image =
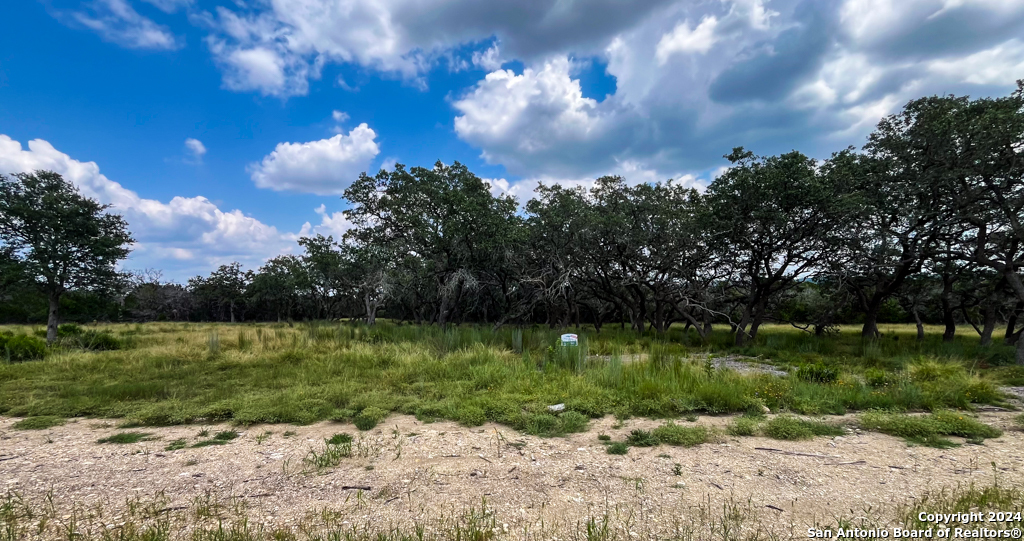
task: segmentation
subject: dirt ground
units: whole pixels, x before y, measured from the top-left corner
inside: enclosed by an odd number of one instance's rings
[[[852,431],[841,437],[788,442],[756,437],[723,437],[721,441],[690,448],[671,447],[631,448],[626,456],[609,455],[596,436],[603,433],[620,442],[633,428],[654,428],[662,422],[633,419],[618,427],[612,417],[593,421],[590,431],[561,438],[534,438],[494,424],[469,429],[450,422],[422,423],[412,417],[393,415],[375,429],[361,434],[350,425],[323,423],[307,426],[265,425],[242,428],[240,437],[226,445],[164,451],[169,442],[183,437],[192,445],[203,428],[211,435],[233,427],[222,425],[131,429],[151,433],[158,439],[132,444],[99,444],[96,440],[121,432],[114,421],[80,419],[42,431],[13,430],[15,419],[0,417],[0,494],[11,490],[32,499],[52,490],[56,503],[101,504],[116,511],[131,496],[146,498],[163,492],[170,508],[182,507],[206,495],[245,502],[251,521],[275,527],[298,523],[312,511],[335,510],[349,524],[402,525],[487,502],[501,528],[513,532],[578,528],[587,517],[611,516],[612,527],[636,538],[653,538],[700,508],[720,509],[726,501],[738,502],[759,513],[763,520],[806,537],[806,526],[835,524],[837,518],[880,520],[874,514],[911,501],[927,491],[973,482],[1024,485],[1024,432],[1012,427],[1013,412],[982,412],[979,419],[1006,431],[1001,438],[945,450],[909,446],[900,439],[874,433]],[[355,436],[354,456],[322,472],[302,472],[306,453],[323,447],[323,440],[341,431]],[[729,417],[701,417],[695,423],[723,427]]]

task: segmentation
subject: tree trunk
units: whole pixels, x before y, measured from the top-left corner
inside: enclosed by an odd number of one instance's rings
[[[1007,346],[1013,344],[1016,338],[1017,334],[1015,333],[1015,329],[1018,317],[1018,313],[1024,306],[1024,302],[1018,301],[1008,319],[1004,337],[1004,342]]]
[[[1015,361],[1018,366],[1024,366],[1024,340],[1018,339],[1017,341],[1015,353]]]
[[[943,322],[945,327],[943,335],[943,342],[953,342],[956,330],[956,323],[954,317],[954,309],[952,301],[953,278],[947,275],[943,279],[943,291],[941,297],[941,306],[943,314]]]
[[[980,336],[980,346],[989,346],[992,342],[992,337],[996,324],[997,315],[995,306],[993,302],[989,302],[985,307],[983,313],[983,327]]]
[[[235,323],[235,314],[234,310],[235,306],[234,300],[231,300],[229,309],[230,313],[230,321],[231,323]]]
[[[865,318],[862,330],[862,338],[870,339],[874,339],[878,337],[879,333],[877,325],[878,312],[880,308],[880,302],[879,304],[869,308],[865,313]]]
[[[46,337],[47,345],[52,345],[56,340],[59,321],[59,305],[60,295],[52,292],[49,296],[49,305]]]
[[[918,310],[916,306],[911,310],[915,320],[917,331],[917,341],[920,342],[924,340],[924,327]]]
[[[749,305],[744,307],[742,318],[738,325],[736,325],[734,330],[735,334],[735,339],[734,344],[737,346],[743,346],[747,338],[746,333],[746,329],[751,320],[751,308]]]

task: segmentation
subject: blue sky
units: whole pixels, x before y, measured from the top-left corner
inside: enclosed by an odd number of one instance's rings
[[[43,168],[56,170],[128,218],[139,242],[126,268],[163,268],[166,277],[180,280],[236,259],[250,268],[279,253],[295,251],[297,236],[318,233],[341,235],[346,229],[340,192],[359,174],[398,162],[416,166],[460,160],[494,187],[525,200],[538,183],[586,184],[602,174],[619,174],[636,183],[674,178],[701,187],[725,164],[721,156],[739,144],[764,155],[798,149],[820,159],[847,145],[860,145],[877,120],[916,96],[939,93],[1003,95],[1024,75],[1024,2],[1017,0],[630,0],[526,0],[518,3],[465,0],[92,0],[84,2],[18,0],[0,6],[0,174]]]

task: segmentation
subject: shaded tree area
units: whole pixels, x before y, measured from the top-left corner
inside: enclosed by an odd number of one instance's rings
[[[862,149],[847,148],[820,162],[797,152],[762,157],[740,147],[725,155],[731,165],[701,192],[674,181],[632,184],[619,177],[599,177],[591,187],[540,186],[522,208],[512,196],[491,194],[490,186],[460,163],[395,169],[358,177],[344,194],[352,227],[342,238],[318,236],[299,239],[299,254],[277,256],[255,270],[231,263],[181,285],[166,282],[155,272],[134,273],[115,295],[102,296],[98,289],[68,287],[66,314],[88,314],[107,319],[248,321],[359,318],[372,325],[380,317],[420,324],[546,325],[556,328],[616,325],[660,334],[676,323],[704,339],[716,324],[732,330],[737,346],[755,339],[764,323],[784,323],[824,337],[839,324],[861,323],[864,338],[877,338],[880,322],[916,323],[920,340],[926,324],[943,324],[947,341],[960,327],[975,329],[982,343],[1018,343],[1018,361],[1024,363],[1021,313],[1024,308],[1024,86],[1007,97],[977,99],[934,95],[909,102],[900,112],[882,119]],[[41,290],[24,285],[42,280],[7,241],[0,256],[1,317],[9,321],[40,319]]]

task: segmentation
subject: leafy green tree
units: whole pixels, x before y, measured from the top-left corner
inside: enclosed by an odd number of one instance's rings
[[[878,336],[877,322],[879,314],[886,302],[899,292],[904,282],[943,253],[942,245],[957,236],[957,221],[954,217],[964,203],[954,187],[957,168],[945,160],[957,160],[957,139],[950,131],[951,114],[959,107],[954,99],[931,97],[909,102],[900,112],[882,119],[865,146],[865,153],[854,167],[858,168],[856,188],[864,204],[852,224],[848,281],[865,316],[862,334],[866,339]]]
[[[224,320],[224,309],[227,308],[229,321],[234,323],[239,310],[244,308],[245,294],[248,284],[252,278],[252,271],[242,271],[240,263],[235,262],[226,265],[222,265],[208,277],[195,277],[189,281],[189,289],[209,308],[215,309],[218,319]]]
[[[259,306],[274,316],[278,321],[282,321],[282,314],[289,318],[299,302],[298,295],[298,281],[303,274],[302,262],[298,257],[291,255],[283,255],[268,260],[253,276],[247,287],[247,296],[255,306]]]
[[[13,257],[46,296],[48,301],[47,343],[56,341],[61,297],[70,290],[109,291],[124,284],[123,276],[116,270],[116,264],[128,256],[133,239],[121,215],[106,212],[109,207],[80,194],[76,187],[56,173],[41,170],[31,173],[18,173],[9,177],[0,175],[0,239]]]
[[[840,229],[845,227],[852,208],[851,199],[839,176],[820,174],[815,161],[796,151],[778,156],[758,157],[742,148],[736,148],[726,157],[734,165],[709,185],[705,195],[709,211],[708,219],[715,245],[724,260],[731,260],[731,279],[741,297],[739,321],[736,325],[735,342],[739,346],[755,338],[759,327],[768,318],[771,302],[802,278],[810,276],[835,253],[840,241]]]
[[[364,174],[345,191],[345,198],[355,205],[345,213],[357,227],[346,234],[346,240],[358,246],[373,246],[386,251],[387,257],[402,267],[400,274],[408,278],[420,278],[420,283],[408,285],[430,295],[422,300],[430,306],[430,319],[442,326],[473,309],[481,291],[500,280],[495,271],[521,241],[521,222],[514,197],[493,197],[486,184],[458,161],[449,166],[439,162],[431,169],[415,167],[408,170],[400,163],[391,171],[381,170],[374,178]]]
[[[1020,275],[1024,265],[1024,81],[1018,81],[1018,89],[1007,97],[970,100],[966,97],[936,97],[919,100],[921,109],[927,111],[914,125],[917,130],[941,133],[946,144],[936,151],[929,149],[933,165],[944,170],[953,183],[958,204],[954,209],[957,220],[969,227],[963,234],[963,257],[996,272],[1020,303],[1024,303],[1024,281]],[[1016,362],[1024,366],[1024,340],[1017,339]]]

